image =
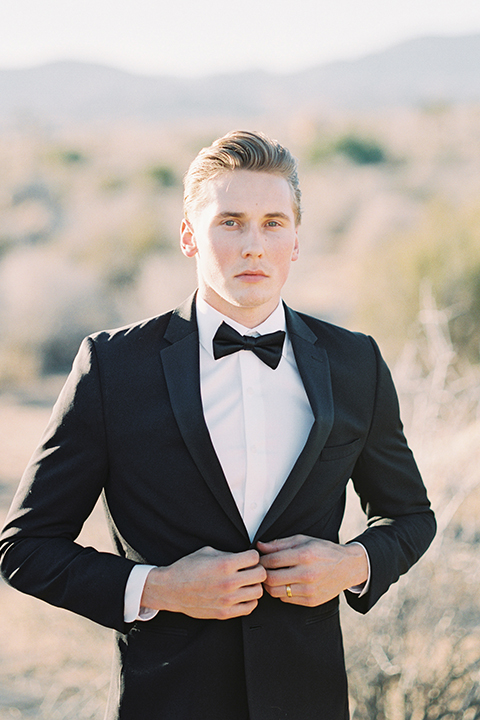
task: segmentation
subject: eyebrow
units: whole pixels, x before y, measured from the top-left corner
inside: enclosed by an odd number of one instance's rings
[[[228,211],[224,211],[217,214],[215,217],[220,219],[229,217],[240,218],[245,217],[245,213],[239,212]]]
[[[275,212],[273,213],[267,213],[264,217],[271,218],[278,218],[283,219],[287,221],[290,221],[290,217],[286,214],[282,212]]]
[[[224,211],[217,214],[216,217],[219,219],[230,217],[233,218],[238,218],[240,219],[245,217],[247,213],[240,212],[228,211]],[[272,212],[270,213],[266,213],[265,217],[270,219],[274,219],[278,218],[287,221],[291,221],[290,217],[286,214],[282,212]]]

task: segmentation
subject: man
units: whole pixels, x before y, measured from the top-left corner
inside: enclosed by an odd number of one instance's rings
[[[392,380],[373,340],[295,312],[280,303],[280,293],[299,251],[300,196],[295,161],[287,150],[259,133],[233,132],[201,151],[190,167],[185,180],[185,215],[181,229],[181,251],[198,263],[198,293],[177,310],[133,326],[95,335],[84,340],[41,445],[26,472],[2,534],[2,572],[13,586],[117,630],[117,660],[106,717],[124,720],[345,720],[348,716],[347,690],[337,600],[342,590],[353,608],[364,613],[427,549],[436,527],[419,473],[403,435]],[[75,544],[74,540],[102,491],[118,556]],[[352,478],[368,516],[369,528],[347,546],[337,543],[348,479]]]

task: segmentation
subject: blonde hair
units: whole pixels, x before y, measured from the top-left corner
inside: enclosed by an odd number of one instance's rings
[[[203,148],[192,162],[184,178],[184,213],[187,220],[206,200],[207,194],[206,187],[207,181],[223,173],[241,169],[274,174],[284,178],[290,185],[296,225],[301,223],[301,194],[297,171],[297,161],[288,150],[276,141],[259,132],[241,131],[233,131],[213,142],[211,146]]]

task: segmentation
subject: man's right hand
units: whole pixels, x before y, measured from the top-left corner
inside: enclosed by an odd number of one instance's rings
[[[259,562],[259,553],[253,549],[239,553],[229,553],[220,551],[210,547],[205,547],[165,567],[154,568],[148,574],[141,600],[141,606],[156,610],[164,610],[183,613],[194,618],[213,619],[227,619],[251,614],[263,592],[262,584],[268,574]]]

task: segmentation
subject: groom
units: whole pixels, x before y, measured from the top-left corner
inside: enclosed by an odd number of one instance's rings
[[[233,132],[200,151],[185,177],[185,215],[181,229],[181,249],[187,257],[197,259],[198,293],[175,311],[131,326],[93,335],[83,342],[44,436],[25,473],[1,536],[2,573],[14,587],[117,630],[117,653],[107,713],[107,720],[345,720],[349,714],[337,596],[344,591],[349,604],[363,614],[423,554],[434,536],[435,523],[417,467],[404,438],[392,379],[373,340],[291,310],[281,302],[281,291],[299,251],[300,192],[295,161],[287,149],[259,133]],[[103,493],[116,555],[80,546],[75,541],[99,495]],[[367,530],[344,546],[338,543],[338,533],[344,510],[346,485],[351,477],[369,521]]]

